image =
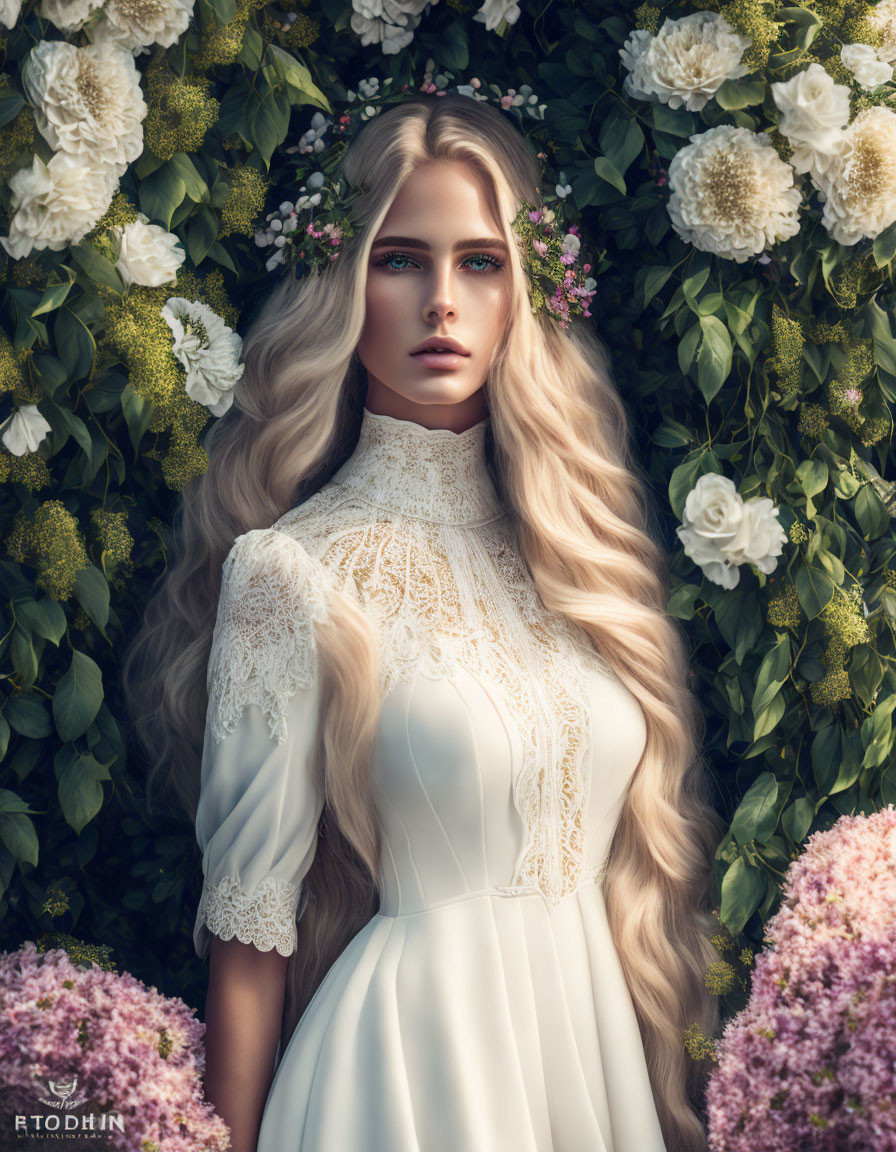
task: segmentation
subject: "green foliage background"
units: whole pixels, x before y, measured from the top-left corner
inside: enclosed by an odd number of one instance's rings
[[[37,451],[18,458],[0,447],[0,865],[2,947],[60,932],[110,947],[119,966],[202,1009],[206,969],[196,961],[190,938],[202,879],[192,829],[146,815],[140,765],[128,752],[119,680],[121,654],[166,557],[178,493],[207,463],[200,439],[215,417],[188,397],[159,308],[173,294],[204,301],[242,333],[273,279],[252,237],[267,212],[297,193],[287,147],[298,140],[318,108],[328,113],[368,76],[418,87],[428,59],[456,85],[477,77],[505,91],[529,83],[542,105],[551,166],[566,173],[598,271],[592,321],[613,352],[616,380],[631,410],[639,450],[667,510],[674,583],[668,610],[682,620],[692,647],[693,686],[708,716],[707,749],[719,809],[731,826],[714,864],[714,903],[740,947],[761,948],[764,923],[776,909],[782,876],[808,835],[846,813],[869,812],[896,799],[894,742],[896,583],[891,405],[896,401],[896,225],[871,242],[840,246],[822,229],[817,198],[805,194],[800,234],[770,251],[770,263],[722,261],[683,242],[669,224],[666,168],[689,136],[721,122],[758,129],[776,111],[766,84],[849,40],[868,5],[839,2],[787,7],[761,0],[665,6],[664,15],[716,10],[754,39],[754,75],[726,84],[700,114],[627,97],[618,50],[635,26],[657,29],[659,12],[612,2],[526,4],[517,23],[488,32],[466,0],[430,5],[407,48],[392,56],[359,43],[346,0],[307,0],[289,31],[278,22],[284,10],[260,0],[198,0],[190,29],[177,45],[137,57],[147,104],[144,153],[124,175],[110,210],[83,242],[62,252],[41,251],[17,262],[0,253],[0,418],[16,403],[37,403],[53,430]],[[693,483],[710,470],[733,478],[742,496],[771,496],[789,539],[772,576],[745,566],[733,591],[710,583],[681,550],[673,531]],[[12,198],[4,182],[36,152],[49,157],[18,82],[21,61],[37,40],[61,36],[26,3],[18,27],[0,39],[0,223],[7,232]],[[178,234],[189,256],[174,285],[124,289],[108,227],[135,219],[137,210]],[[730,1015],[743,992],[722,966],[714,978]],[[858,412],[843,404],[846,387],[863,388]]]

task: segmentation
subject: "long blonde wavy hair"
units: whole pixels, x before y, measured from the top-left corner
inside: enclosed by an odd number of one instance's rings
[[[678,623],[666,613],[669,568],[656,531],[648,483],[630,448],[627,413],[611,379],[606,349],[586,320],[567,327],[530,311],[525,270],[511,225],[522,199],[539,204],[537,164],[523,135],[499,110],[463,96],[413,96],[366,123],[343,157],[343,172],[363,192],[355,205],[356,233],[321,276],[287,274],[268,297],[243,340],[244,371],[231,409],[213,424],[205,442],[210,466],[186,491],[176,518],[175,551],[156,586],[123,667],[124,685],[135,732],[149,759],[148,794],[160,793],[193,820],[198,797],[208,661],[224,558],[238,535],[271,524],[323,486],[356,445],[367,382],[355,352],[365,321],[366,275],[372,242],[402,183],[418,165],[434,160],[464,162],[479,176],[499,232],[509,245],[510,319],[485,385],[491,420],[486,452],[506,502],[518,521],[521,552],[542,601],[581,625],[643,707],[647,742],[624,799],[603,883],[611,931],[634,1003],[658,1113],[669,1152],[699,1152],[707,1146],[700,1116],[705,1065],[694,1063],[683,1044],[683,1029],[694,1023],[710,1036],[718,1029],[718,1001],[704,987],[705,968],[716,957],[708,898],[710,867],[723,825],[709,803],[707,777],[698,752],[705,722],[688,685],[687,648]],[[315,857],[303,884],[308,900],[297,918],[298,950],[289,959],[282,1048],[334,959],[378,909],[379,840],[371,797],[370,764],[380,706],[375,635],[358,602],[335,592],[330,618],[318,627],[321,696],[315,765],[326,794]]]

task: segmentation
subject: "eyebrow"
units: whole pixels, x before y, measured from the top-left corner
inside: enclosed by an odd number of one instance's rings
[[[371,247],[376,248],[386,246],[398,246],[430,252],[430,245],[416,238],[397,236],[388,236],[376,239]],[[507,253],[507,244],[502,240],[495,237],[485,237],[481,238],[461,241],[454,246],[454,250],[458,252],[487,247],[496,248]]]

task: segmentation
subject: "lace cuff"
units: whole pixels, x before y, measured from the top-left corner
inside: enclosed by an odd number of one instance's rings
[[[251,894],[247,893],[234,877],[224,876],[216,885],[204,887],[197,914],[197,924],[205,924],[209,931],[223,940],[238,939],[263,951],[270,951],[275,948],[280,955],[289,956],[297,949],[296,917],[300,891],[299,886],[275,876],[268,876],[257,885]]]

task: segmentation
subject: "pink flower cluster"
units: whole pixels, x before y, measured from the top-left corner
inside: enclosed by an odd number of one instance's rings
[[[131,1152],[144,1147],[164,1152],[226,1152],[231,1146],[229,1128],[205,1100],[202,1085],[205,1062],[203,1042],[205,1027],[181,999],[167,998],[126,972],[118,973],[74,964],[62,948],[40,953],[34,943],[26,942],[18,951],[0,954],[0,1109],[4,1134],[11,1134],[16,1112],[44,1117],[53,1110],[39,1103],[41,1098],[52,1098],[46,1081],[77,1081],[73,1098],[86,1100],[80,1109],[55,1115],[79,1118],[86,1110],[121,1114],[124,1132],[112,1127],[102,1133],[114,1147]]]
[[[891,805],[871,815],[843,816],[827,831],[814,833],[784,879],[782,907],[766,926],[767,948],[757,956],[749,1001],[742,1012],[727,1024],[717,1048],[718,1062],[707,1087],[710,1152],[843,1152],[894,1152],[896,1148],[896,809]]]

